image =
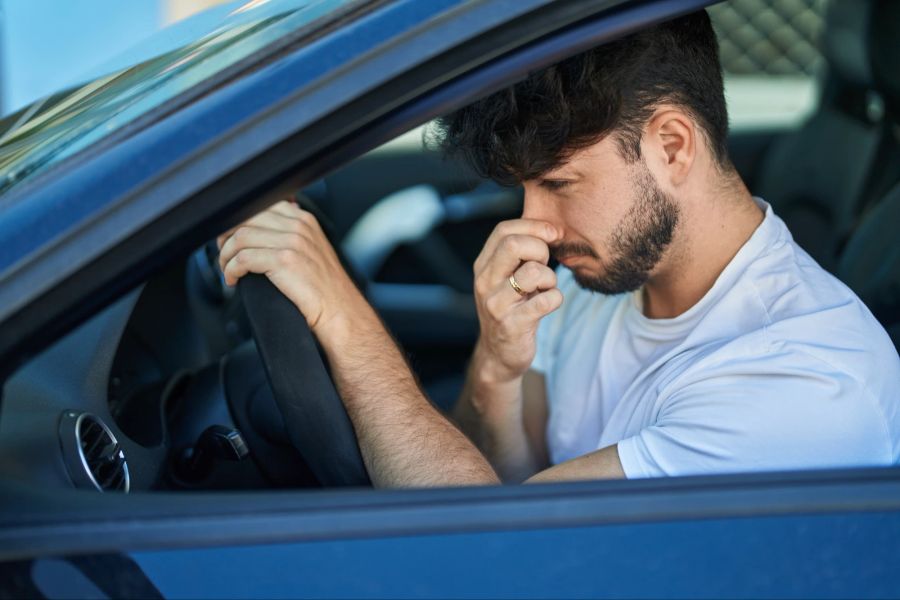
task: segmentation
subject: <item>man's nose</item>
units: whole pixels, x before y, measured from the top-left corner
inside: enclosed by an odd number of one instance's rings
[[[523,187],[525,191],[524,198],[522,218],[538,220],[549,222],[557,228],[557,231],[562,231],[562,225],[555,209],[555,205],[552,198],[549,198],[545,192],[536,186],[531,186],[527,184]]]

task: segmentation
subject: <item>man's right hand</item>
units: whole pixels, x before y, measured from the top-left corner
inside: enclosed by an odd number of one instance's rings
[[[549,222],[527,219],[503,221],[495,228],[474,264],[476,305],[481,333],[475,353],[473,366],[481,383],[488,384],[509,383],[521,377],[529,368],[536,352],[535,335],[540,319],[559,307],[564,299],[556,284],[556,274],[547,265],[550,256],[549,245],[556,241],[559,234]],[[512,274],[524,295],[517,292],[508,280]]]

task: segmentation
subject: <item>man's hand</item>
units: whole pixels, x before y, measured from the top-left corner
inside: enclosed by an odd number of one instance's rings
[[[475,353],[476,368],[485,383],[500,384],[511,382],[521,377],[530,366],[536,352],[535,335],[540,319],[559,307],[563,300],[562,294],[556,287],[556,274],[547,265],[549,258],[549,245],[557,239],[558,233],[551,224],[541,221],[525,219],[504,221],[495,228],[474,264],[476,306],[481,328],[481,334]],[[514,275],[516,281],[525,294],[521,295],[510,285],[510,275]]]
[[[234,285],[243,276],[251,272],[265,275],[286,296],[295,304],[305,317],[311,329],[320,336],[325,328],[335,323],[338,316],[352,314],[354,310],[367,306],[363,297],[347,274],[316,219],[311,213],[300,208],[290,199],[275,204],[237,227],[221,235],[217,240],[220,251],[219,262],[228,285]]]
[[[300,309],[325,350],[337,389],[354,427],[368,472],[376,486],[464,485],[497,483],[498,479],[487,461],[464,435],[440,414],[423,395],[401,352],[345,271],[313,215],[288,201],[278,203],[218,238],[220,262],[227,284],[233,285],[248,272],[264,274]]]
[[[548,464],[543,432],[546,426],[547,412],[543,379],[539,376],[527,383],[524,377],[534,358],[536,350],[536,332],[540,319],[559,307],[564,298],[556,286],[556,275],[547,265],[550,256],[549,245],[558,239],[559,234],[550,223],[526,218],[501,222],[491,234],[474,265],[476,306],[480,323],[480,337],[475,349],[463,391],[453,411],[454,419],[485,453],[505,481],[522,481]],[[521,293],[510,284],[512,274]]]
[[[493,484],[499,481],[490,464],[467,438],[426,401],[402,354],[343,268],[313,215],[284,200],[219,237],[220,262],[227,284],[233,285],[248,272],[264,274],[301,310],[326,351],[335,382],[358,437],[364,461],[375,486],[403,486]],[[546,265],[549,245],[557,235],[547,223],[519,219],[500,224],[488,241],[475,267],[479,315],[482,320],[482,345],[496,376],[522,376],[534,356],[534,335],[539,319],[559,306],[562,300],[553,272]],[[557,468],[541,479],[580,476],[580,472]],[[513,272],[526,297],[520,297],[509,285],[508,278]]]

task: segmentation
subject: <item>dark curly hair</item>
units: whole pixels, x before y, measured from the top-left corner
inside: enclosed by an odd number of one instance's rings
[[[683,108],[699,126],[718,165],[726,171],[732,170],[726,147],[728,124],[717,40],[706,11],[699,11],[649,28],[578,55],[546,69],[531,74],[524,81],[440,118],[429,135],[449,156],[460,155],[481,175],[509,185],[538,177],[560,166],[574,151],[591,145],[609,134],[613,134],[623,157],[631,163],[639,159],[642,130],[659,104],[670,103]]]

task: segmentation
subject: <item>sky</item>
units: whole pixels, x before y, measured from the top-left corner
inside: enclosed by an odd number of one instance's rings
[[[0,0],[0,115],[7,114],[38,98],[81,81],[94,68],[162,28],[166,23],[182,18],[205,7],[219,3],[223,0]]]

